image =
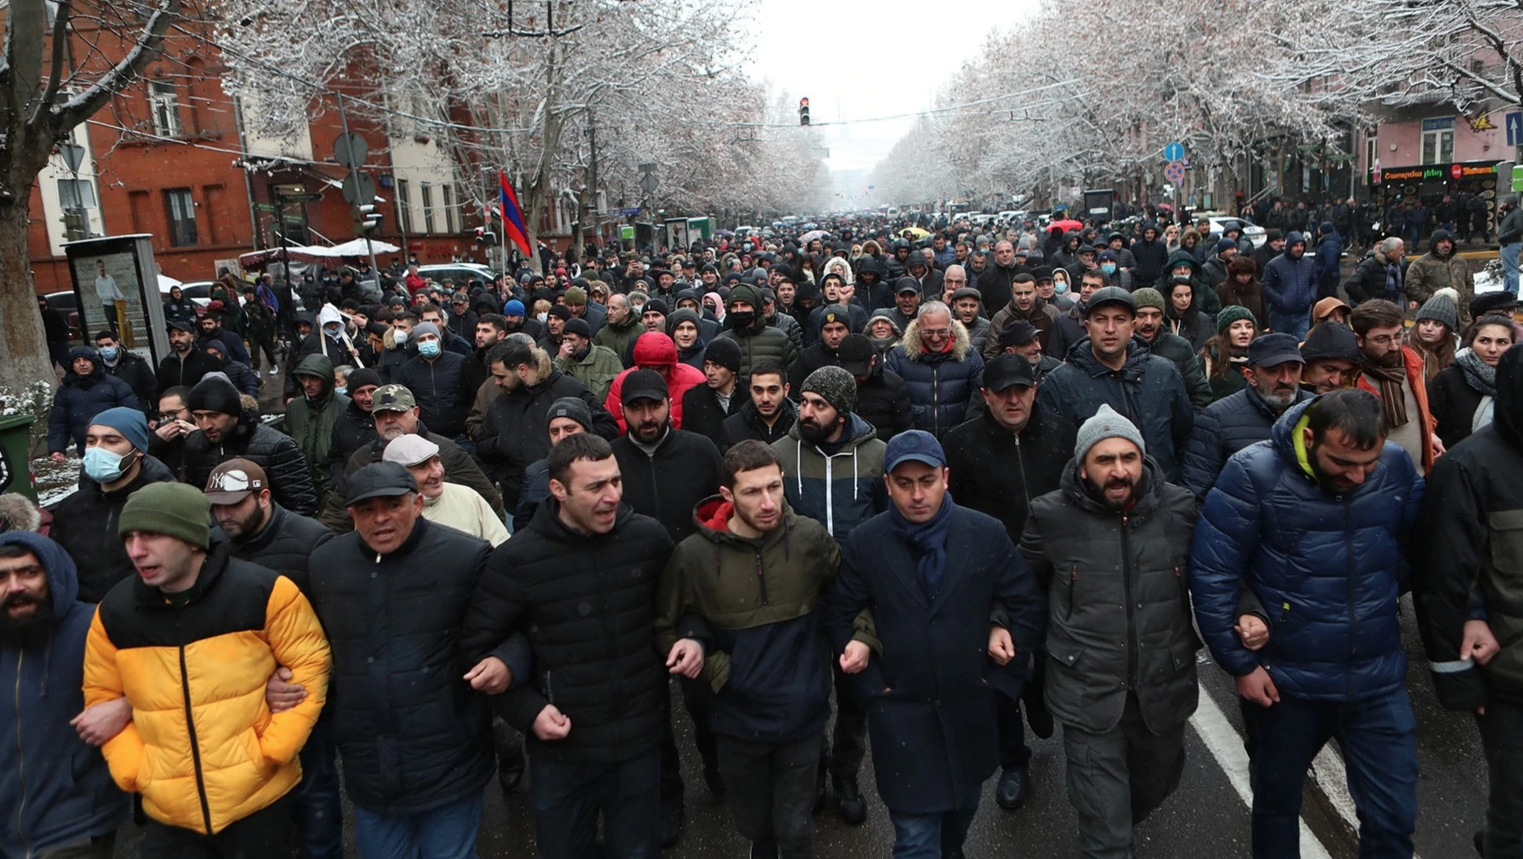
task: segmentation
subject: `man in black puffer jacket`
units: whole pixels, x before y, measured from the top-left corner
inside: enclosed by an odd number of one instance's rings
[[[661,835],[660,744],[667,716],[663,706],[667,675],[654,648],[654,591],[674,544],[658,521],[635,513],[621,502],[618,464],[606,440],[590,432],[565,437],[549,453],[551,498],[540,505],[530,525],[494,551],[469,603],[471,607],[461,633],[462,651],[469,662],[499,649],[515,630],[526,629],[535,662],[532,677],[515,676],[512,687],[491,699],[496,712],[527,736],[537,843],[545,857],[572,857],[590,854],[601,811],[605,849],[610,856],[659,856]]]
[[[857,389],[857,401],[856,414],[874,427],[880,440],[886,442],[895,435],[914,426],[914,411],[908,386],[900,376],[886,369],[883,360],[870,339],[860,334],[851,334],[843,340],[839,349],[840,366],[853,374]]]
[[[464,393],[461,386],[465,361],[463,356],[444,348],[439,328],[434,323],[422,322],[412,330],[411,339],[418,349],[418,354],[402,365],[393,376],[392,382],[403,385],[411,391],[421,411],[421,418],[439,434],[455,440],[463,433],[465,414],[475,390]]]
[[[1257,442],[1268,439],[1273,426],[1286,409],[1313,396],[1300,387],[1301,370],[1306,363],[1293,336],[1279,333],[1261,335],[1250,343],[1244,375],[1249,383],[1247,387],[1209,406],[1197,417],[1183,461],[1182,484],[1202,502],[1233,454]]]
[[[362,368],[351,373],[346,387],[350,403],[334,422],[330,444],[327,466],[329,474],[329,486],[341,494],[342,480],[348,462],[355,452],[375,440],[376,435],[374,419],[371,412],[373,394],[382,383],[376,369]]]
[[[474,840],[482,812],[483,790],[494,769],[488,707],[479,691],[502,692],[513,679],[505,650],[463,658],[461,627],[491,550],[486,542],[422,518],[423,499],[409,471],[394,462],[369,465],[349,477],[346,501],[357,530],[327,542],[311,556],[310,587],[333,653],[329,712],[345,774],[344,785],[356,809],[356,842],[368,853],[381,843],[410,855],[442,855]],[[395,838],[388,832],[409,831],[411,838]],[[418,824],[427,816],[435,822],[425,829]]]
[[[104,372],[100,358],[94,349],[82,346],[71,349],[69,366],[54,399],[49,418],[48,443],[49,451],[55,461],[62,462],[71,441],[82,456],[85,450],[85,435],[91,419],[101,412],[120,406],[143,410],[144,406],[139,402],[128,383]]]
[[[260,423],[256,413],[243,410],[238,393],[225,378],[213,377],[202,380],[192,390],[188,405],[199,429],[185,438],[185,459],[187,481],[193,486],[204,487],[213,469],[226,460],[241,456],[258,464],[267,474],[276,500],[283,506],[303,515],[316,515],[319,503],[305,459],[292,438]]]

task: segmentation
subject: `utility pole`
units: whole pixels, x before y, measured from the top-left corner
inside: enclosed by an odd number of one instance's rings
[[[588,111],[590,156],[589,161],[589,183],[591,190],[591,199],[592,219],[594,242],[601,244],[601,229],[599,199],[599,180],[596,135],[596,125],[593,110],[589,107]],[[587,242],[583,241],[584,249]]]
[[[377,288],[380,284],[380,275],[374,253],[370,233],[367,229],[363,235],[365,241],[370,264],[371,274],[376,280]],[[341,125],[341,130],[345,138],[349,137],[349,129],[342,94],[336,89],[334,93]],[[373,199],[362,203],[356,202],[355,205],[373,205]],[[363,187],[363,183],[356,181],[356,186]],[[358,173],[358,167],[352,168]]]

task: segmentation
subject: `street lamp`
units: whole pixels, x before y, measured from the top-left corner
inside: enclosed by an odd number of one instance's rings
[[[58,142],[57,148],[71,174],[72,205],[65,207],[66,213],[74,214],[85,239],[91,238],[88,216],[83,204],[83,198],[78,183],[78,174],[84,158],[84,147],[70,140]]]

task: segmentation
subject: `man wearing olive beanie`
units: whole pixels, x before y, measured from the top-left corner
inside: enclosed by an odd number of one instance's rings
[[[324,632],[310,604],[290,578],[232,557],[225,542],[210,538],[210,500],[190,484],[156,483],[137,491],[124,507],[117,528],[138,575],[113,587],[101,603],[89,631],[84,660],[85,706],[125,698],[131,708],[131,722],[101,748],[114,779],[123,792],[140,793],[148,819],[142,854],[155,856],[209,853],[272,856],[283,853],[301,773],[297,758],[324,704],[331,658]],[[265,687],[276,666],[291,670],[290,682],[308,690],[304,700],[276,714],[265,707]],[[235,741],[253,735],[253,744]]]
[[[1165,316],[1165,300],[1159,290],[1149,287],[1134,289],[1132,295],[1137,307],[1135,335],[1148,342],[1151,354],[1164,358],[1174,363],[1184,381],[1186,390],[1193,408],[1198,413],[1210,404],[1213,396],[1200,358],[1188,340],[1166,329],[1163,323]]]

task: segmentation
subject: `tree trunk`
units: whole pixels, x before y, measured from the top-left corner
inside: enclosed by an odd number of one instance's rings
[[[27,195],[25,188],[20,195],[20,204],[0,205],[0,388],[8,388],[18,392],[29,384],[41,380],[51,385],[56,381],[48,353],[41,316],[38,311],[30,268]]]

